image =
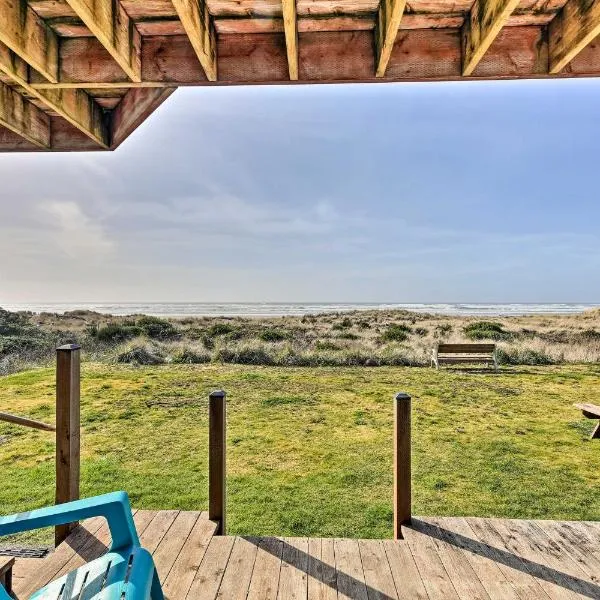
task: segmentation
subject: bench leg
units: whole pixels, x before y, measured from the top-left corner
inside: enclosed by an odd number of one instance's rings
[[[600,422],[599,420],[590,437],[590,439],[600,439]]]

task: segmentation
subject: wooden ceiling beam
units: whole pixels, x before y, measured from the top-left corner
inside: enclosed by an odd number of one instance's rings
[[[462,70],[463,76],[471,75],[519,3],[519,0],[475,0],[468,16],[463,26],[463,63]]]
[[[59,64],[58,60],[59,48],[57,36],[33,10],[25,0],[0,0],[0,41],[40,73],[49,81],[55,84],[58,80],[58,72]]]
[[[376,77],[384,77],[398,32],[401,20],[405,10],[406,0],[381,0],[379,8],[378,17],[375,32],[376,54]]]
[[[208,6],[205,0],[171,0],[188,38],[209,81],[217,81],[217,49],[215,28],[208,10]]]
[[[283,21],[286,45],[289,75],[290,80],[294,81],[298,80],[298,23],[296,5],[296,0],[282,0]]]
[[[26,93],[38,99],[55,112],[104,148],[109,146],[108,131],[105,123],[103,111],[89,95],[83,89],[63,89],[59,88],[45,89],[36,89],[30,83],[27,77],[27,64],[9,48],[0,42],[0,71],[6,75],[24,89]]]
[[[68,4],[93,34],[102,44],[132,81],[141,82],[141,37],[134,23],[129,17],[118,0],[67,0]]]
[[[51,142],[50,117],[28,100],[4,83],[0,82],[0,124],[34,145],[43,149],[49,149]]]
[[[573,58],[600,34],[600,0],[582,1],[581,0],[569,0],[549,25],[549,70],[551,74],[556,74],[563,70]]]

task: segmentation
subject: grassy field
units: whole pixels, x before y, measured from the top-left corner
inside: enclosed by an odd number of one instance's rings
[[[207,506],[207,393],[218,386],[228,391],[228,503],[230,532],[252,534],[390,537],[391,529],[393,394],[403,390],[413,394],[414,484],[414,512],[425,515],[467,515],[570,519],[600,519],[600,443],[587,439],[593,425],[571,406],[574,401],[598,402],[600,365],[581,365],[504,368],[500,374],[399,367],[361,368],[288,368],[227,365],[177,365],[145,367],[83,363],[82,383],[82,495],[126,488],[137,508],[199,509]],[[4,513],[52,503],[54,481],[54,435],[0,423],[0,505]],[[54,418],[54,370],[36,369],[0,378],[0,409],[52,422]]]

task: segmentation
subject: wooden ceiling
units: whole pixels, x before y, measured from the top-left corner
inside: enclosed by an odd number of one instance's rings
[[[0,0],[0,151],[113,150],[179,86],[394,81],[429,81],[587,76],[600,75],[600,48],[595,37],[600,33],[600,0],[356,0]]]

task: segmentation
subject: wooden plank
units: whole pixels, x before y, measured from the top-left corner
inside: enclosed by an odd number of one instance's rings
[[[398,600],[395,583],[382,541],[378,540],[359,540],[358,544],[362,562],[364,577],[369,600]]]
[[[102,111],[89,95],[82,90],[52,89],[36,89],[29,84],[27,64],[9,48],[0,42],[0,71],[7,75],[25,90],[28,94],[41,101],[48,107],[85,134],[95,142],[104,147],[108,147],[108,133],[106,128]]]
[[[54,83],[58,82],[58,39],[56,35],[24,0],[0,0],[0,41],[40,73],[49,81]]]
[[[533,574],[529,563],[507,548],[504,538],[499,533],[492,525],[490,519],[467,518],[464,522],[469,526],[477,540],[482,542],[482,546],[477,548],[479,552],[484,553],[494,561],[515,590],[519,597],[525,600],[546,600],[550,597]]]
[[[420,574],[424,586],[428,595],[431,600],[443,599],[450,600],[458,600],[458,596],[449,576],[439,555],[434,541],[431,537],[421,532],[416,526],[417,522],[413,518],[413,526],[403,528],[404,538],[408,544]]]
[[[141,82],[141,37],[134,24],[118,0],[114,1],[108,0],[99,1],[91,0],[67,0],[68,4],[93,34],[102,44],[132,81]]]
[[[329,538],[325,539],[317,538],[309,538],[308,545],[308,600],[337,600],[337,575],[335,565],[334,540]]]
[[[18,598],[27,598],[37,590],[43,587],[49,582],[56,579],[58,573],[72,557],[82,552],[103,524],[103,519],[98,517],[84,521],[75,529],[66,542],[62,544],[45,558],[34,562],[27,562],[25,568],[21,568],[21,563],[17,560],[19,579],[15,581],[15,592]]]
[[[56,469],[55,504],[61,504],[80,499],[80,346],[76,344],[68,344],[56,348]],[[58,546],[72,531],[78,523],[69,523],[55,526],[55,545]]]
[[[580,599],[594,597],[600,590],[597,586],[587,581],[587,576],[569,556],[558,548],[530,522],[521,520],[494,519],[493,525],[506,540],[508,549],[524,557],[531,565],[531,571],[537,578],[541,585],[551,598],[558,600],[565,598]]]
[[[268,537],[260,539],[253,570],[248,593],[247,600],[276,600],[278,591],[281,566],[281,559],[283,546],[283,542],[276,538]]]
[[[181,550],[177,559],[163,585],[163,590],[166,597],[178,600],[183,600],[187,595],[210,542],[216,530],[216,524],[208,519],[208,512],[201,513]]]
[[[535,521],[531,523],[547,535],[551,543],[569,555],[589,577],[590,581],[595,581],[597,586],[600,582],[600,551],[594,556],[594,551],[597,547],[596,542],[588,536],[586,531],[579,523],[573,522],[539,521]]]
[[[285,36],[289,75],[290,80],[294,81],[298,79],[298,27],[296,9],[296,0],[282,0],[283,21]]]
[[[0,82],[0,124],[40,148],[49,149],[51,142],[50,118],[45,113],[28,100],[4,83]],[[0,413],[0,421],[6,422],[48,431],[54,431],[54,427],[34,420],[5,413]]]
[[[600,2],[593,0],[568,0],[562,9],[550,23],[548,28],[549,36],[549,72],[555,74],[560,72],[589,44],[600,34]]]
[[[437,518],[426,520],[436,524],[443,539],[456,548],[461,550],[484,587],[490,598],[501,598],[505,600],[518,600],[519,596],[498,565],[489,555],[484,545],[476,539],[472,530],[464,520],[455,518]]]
[[[176,88],[131,88],[119,103],[113,112],[111,123],[111,149],[117,148],[140,125],[145,121],[148,116],[152,113],[174,92]]]
[[[233,546],[217,595],[217,598],[225,600],[243,600],[247,597],[258,548],[256,543],[252,539],[241,537],[236,537]]]
[[[461,548],[448,543],[444,538],[439,528],[433,523],[426,519],[420,519],[415,524],[415,528],[432,539],[442,563],[459,597],[474,600],[491,600],[489,595]]]
[[[366,587],[360,552],[357,540],[341,539],[336,539],[334,543],[335,556],[337,575],[337,582],[338,596],[339,600],[368,600],[367,588]]]
[[[209,81],[217,81],[217,74],[216,34],[208,8],[208,3],[204,0],[173,0],[173,4],[181,22]]]
[[[475,0],[463,27],[463,63],[462,70],[463,76],[471,75],[512,13],[519,3],[519,0]]]
[[[405,8],[406,0],[381,0],[379,9],[375,35],[376,51],[377,55],[376,60],[376,77],[384,77],[397,36],[400,25]]]
[[[382,544],[386,554],[397,592],[398,600],[428,600],[429,597],[424,586],[418,569],[407,542],[405,541],[387,540],[383,540]]]
[[[466,353],[473,353],[477,354],[488,353],[492,353],[496,348],[496,344],[473,344],[466,343],[462,344],[437,344],[438,353],[451,353],[455,354]]]
[[[181,511],[177,516],[172,524],[154,551],[153,556],[155,563],[161,582],[164,583],[178,557],[181,550],[185,544],[200,516],[200,512],[195,512]]]
[[[46,145],[31,138],[31,142],[41,147],[48,147],[50,143],[50,124],[49,117],[34,105],[26,101],[24,97],[17,93],[8,86],[0,81],[0,123],[4,126],[27,138],[29,134],[36,134],[38,138],[47,139]],[[55,426],[31,419],[14,415],[8,413],[0,412],[0,421],[16,424],[40,430],[52,432],[56,430]],[[41,115],[30,114],[31,108],[39,111]],[[49,128],[47,132],[43,131],[45,125]],[[13,93],[18,98],[12,98]],[[24,106],[18,103],[25,102]],[[18,128],[23,130],[20,134]],[[7,122],[11,121],[12,125]]]
[[[233,536],[214,536],[211,541],[202,560],[199,568],[195,576],[187,596],[187,600],[215,600],[224,574],[226,570],[235,539]]]
[[[278,596],[278,600],[304,600],[308,594],[308,538],[283,538],[282,561],[279,584]]]
[[[600,418],[600,407],[593,404],[587,403],[580,404],[574,404],[574,406],[583,412],[585,417],[593,419]]]
[[[180,511],[174,510],[169,510],[167,511],[158,511],[155,516],[144,532],[140,536],[141,545],[153,554],[156,549],[175,520]]]

